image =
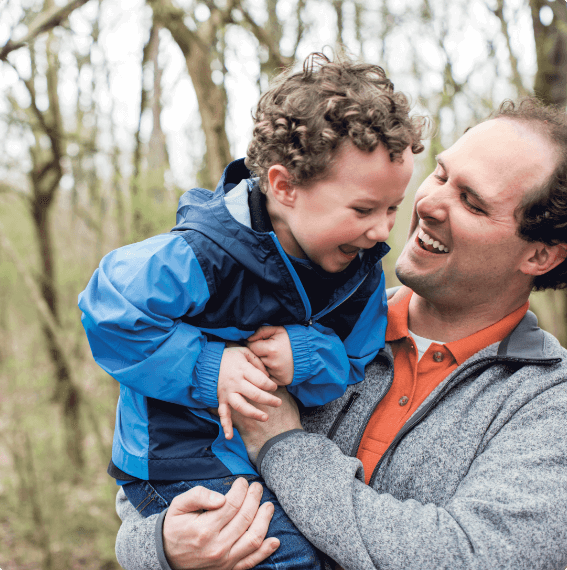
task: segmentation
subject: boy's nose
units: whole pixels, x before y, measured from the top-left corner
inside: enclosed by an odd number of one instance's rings
[[[375,221],[375,222],[367,231],[365,234],[367,238],[375,243],[378,242],[382,242],[386,241],[389,236],[390,231],[391,227],[387,218],[385,217]]]

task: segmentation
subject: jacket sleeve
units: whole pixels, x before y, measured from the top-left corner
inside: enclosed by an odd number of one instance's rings
[[[263,458],[259,469],[268,486],[276,495],[281,505],[302,533],[317,547],[337,561],[346,570],[405,570],[412,567],[427,570],[492,570],[496,569],[525,570],[563,570],[567,565],[567,446],[565,435],[567,401],[564,385],[550,389],[522,407],[494,437],[472,464],[455,491],[443,504],[423,503],[413,499],[401,500],[364,485],[361,463],[355,458],[345,456],[335,444],[320,435],[294,431],[262,452]]]
[[[218,407],[217,384],[220,362],[225,344],[218,342],[209,342],[200,330],[182,321],[180,316],[200,314],[209,298],[209,290],[202,270],[191,248],[179,235],[165,234],[115,250],[104,257],[85,290],[79,295],[79,307],[83,313],[82,320],[95,361],[120,383],[145,396],[193,407]]]
[[[347,386],[363,381],[365,368],[384,346],[387,321],[387,303],[385,294],[384,273],[381,280],[344,343],[334,331],[317,323],[309,326],[299,325],[285,325],[290,339],[294,361],[294,379],[288,390],[306,406],[318,406],[329,402],[343,395]]]
[[[122,522],[116,541],[115,550],[117,559],[122,568],[126,570],[171,570],[164,553],[162,535],[163,520],[167,510],[146,518],[139,514],[129,501],[121,487],[116,496],[116,511]]]

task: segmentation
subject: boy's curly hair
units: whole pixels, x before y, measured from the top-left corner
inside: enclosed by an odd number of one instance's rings
[[[305,59],[302,72],[285,71],[276,78],[267,92],[262,95],[253,116],[254,124],[253,137],[247,151],[246,166],[259,177],[261,190],[266,193],[268,185],[267,172],[272,165],[279,164],[285,166],[291,176],[291,184],[303,186],[325,177],[336,153],[343,142],[349,141],[362,151],[372,152],[381,142],[389,151],[391,161],[402,161],[401,154],[409,145],[415,155],[424,149],[421,140],[425,119],[418,117],[409,117],[409,102],[403,94],[394,92],[394,87],[382,68],[376,65],[353,62],[343,57],[333,62],[322,53],[313,53]]]
[[[556,151],[559,160],[554,171],[543,185],[528,192],[515,213],[518,224],[518,233],[521,238],[529,242],[541,242],[548,245],[567,244],[567,116],[564,109],[544,104],[541,100],[532,97],[520,100],[517,104],[510,100],[504,101],[490,119],[506,119],[525,123],[549,140]],[[558,289],[567,289],[567,261],[563,261],[557,267],[542,275],[534,277],[533,290]]]

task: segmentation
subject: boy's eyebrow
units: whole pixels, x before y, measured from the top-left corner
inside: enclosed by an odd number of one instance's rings
[[[457,188],[465,190],[469,194],[475,198],[475,199],[484,209],[489,210],[491,209],[491,205],[475,190],[471,187],[467,185],[463,184],[459,184]],[[440,155],[436,155],[435,158],[437,162],[445,171],[448,174],[447,168]]]

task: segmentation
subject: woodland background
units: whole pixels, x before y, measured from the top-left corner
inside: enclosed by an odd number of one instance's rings
[[[452,143],[467,127],[488,115],[503,99],[535,93],[548,102],[567,106],[567,2],[561,0],[191,0],[0,0],[0,566],[3,570],[118,569],[113,549],[119,523],[113,508],[116,486],[105,472],[110,456],[118,385],[94,364],[80,322],[77,297],[106,251],[169,229],[174,225],[177,198],[195,184],[213,189],[225,165],[234,157],[243,156],[251,130],[251,110],[268,81],[281,67],[299,64],[311,51],[340,51],[383,66],[397,87],[411,96],[416,113],[429,115],[438,127],[418,161],[411,188],[390,239],[393,252],[385,258],[388,285],[397,284],[391,268],[405,240],[413,192],[432,167],[435,154]],[[543,326],[567,343],[565,292],[534,294],[532,304]]]

